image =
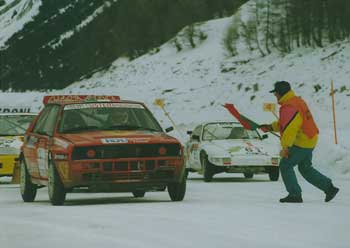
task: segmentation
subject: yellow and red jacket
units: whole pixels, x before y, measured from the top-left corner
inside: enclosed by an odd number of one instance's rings
[[[306,103],[291,90],[281,97],[278,102],[281,106],[279,115],[280,119],[272,124],[273,131],[279,131],[281,135],[281,145],[283,149],[290,147],[294,145],[304,148],[313,148],[317,145],[318,135],[319,131],[310,111]]]

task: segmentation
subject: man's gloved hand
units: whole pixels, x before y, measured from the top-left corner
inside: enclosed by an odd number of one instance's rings
[[[289,152],[288,148],[283,148],[280,152],[280,157],[283,158],[288,158],[289,156]]]
[[[262,131],[266,133],[267,132],[269,132],[273,130],[272,127],[272,125],[270,124],[262,124],[264,125],[260,125],[259,127]]]

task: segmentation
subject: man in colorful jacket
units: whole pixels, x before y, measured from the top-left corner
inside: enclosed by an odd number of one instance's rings
[[[325,201],[328,202],[334,198],[340,189],[333,186],[331,179],[325,176],[312,167],[312,154],[318,140],[318,135],[319,131],[310,111],[304,100],[294,94],[288,82],[284,81],[279,81],[274,84],[274,88],[271,92],[275,95],[280,105],[279,120],[270,124],[261,125],[260,127],[264,132],[271,131],[280,132],[281,136],[281,143],[282,149],[280,153],[281,158],[280,165],[280,169],[283,181],[289,194],[287,197],[280,199],[280,202],[288,202],[299,203],[303,202],[301,193],[302,191],[299,185],[293,168],[298,164],[298,169],[302,176],[310,183],[326,193]]]

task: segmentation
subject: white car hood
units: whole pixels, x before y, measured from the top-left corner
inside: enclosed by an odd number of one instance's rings
[[[218,155],[235,156],[260,155],[273,157],[278,156],[278,146],[263,141],[250,139],[248,140],[241,140],[221,140],[205,141],[205,144],[203,144],[212,156]]]
[[[13,154],[13,155],[18,154],[19,154],[20,150],[20,146],[21,147],[23,143],[20,139],[19,136],[6,136],[4,137],[0,137],[0,155]]]

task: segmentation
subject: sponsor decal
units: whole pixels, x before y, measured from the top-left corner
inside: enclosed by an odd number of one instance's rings
[[[235,146],[237,147],[232,147],[228,149],[228,152],[231,153],[235,153],[241,150],[243,148],[239,146]]]
[[[83,104],[74,104],[66,105],[64,108],[64,110],[80,109],[95,108],[131,108],[144,109],[144,107],[143,106],[139,104],[125,103],[85,103]]]
[[[117,144],[124,143],[128,143],[129,140],[126,138],[103,138],[105,139],[101,139],[101,142],[104,144],[114,144],[119,143]]]
[[[48,155],[48,151],[46,149],[42,148],[38,148],[37,151],[38,164],[39,170],[40,175],[45,177],[46,175],[47,177],[47,167]]]
[[[30,107],[0,107],[0,113],[30,113],[31,111]]]
[[[148,138],[134,138],[133,141],[135,143],[149,143],[150,141],[150,139]]]

